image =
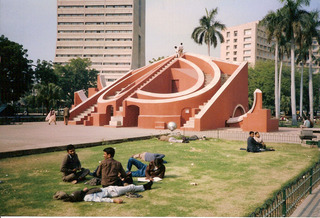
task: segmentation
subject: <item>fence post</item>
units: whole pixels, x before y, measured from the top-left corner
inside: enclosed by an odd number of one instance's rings
[[[285,217],[286,217],[286,209],[287,211],[286,206],[286,188],[283,188],[283,196],[282,211],[282,216]]]
[[[312,188],[313,184],[312,184],[313,170],[313,166],[310,171],[310,187],[309,194],[312,194]]]

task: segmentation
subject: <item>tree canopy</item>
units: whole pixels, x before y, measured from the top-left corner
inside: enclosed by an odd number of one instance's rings
[[[0,38],[0,102],[4,103],[8,103],[12,101],[16,101],[20,99],[31,87],[32,83],[33,72],[32,67],[32,61],[28,59],[27,50],[23,48],[23,46],[15,42],[11,41],[3,35]]]

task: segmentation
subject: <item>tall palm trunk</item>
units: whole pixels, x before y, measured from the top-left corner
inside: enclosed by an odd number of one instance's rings
[[[208,55],[210,58],[210,43],[208,43]]]
[[[275,93],[275,112],[276,118],[280,118],[279,104],[279,95],[278,86],[279,88],[278,79],[278,40],[276,40],[275,51],[275,91],[274,89]]]
[[[279,85],[278,92],[279,90],[278,97],[278,103],[279,113],[281,110],[280,111],[281,99],[281,86],[282,74],[282,70],[283,62],[281,59],[280,64],[279,79]]]
[[[314,119],[313,102],[313,81],[312,64],[312,47],[310,47],[309,50],[309,99],[310,115],[310,120],[313,121]]]
[[[297,125],[296,108],[296,102],[295,85],[295,56],[294,52],[295,50],[295,46],[294,37],[292,37],[291,42],[291,101],[292,119],[292,125]]]
[[[302,117],[303,113],[303,74],[304,68],[304,64],[302,61],[301,73],[300,88],[300,117]]]

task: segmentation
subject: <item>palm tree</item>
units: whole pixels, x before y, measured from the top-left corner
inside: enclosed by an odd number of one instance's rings
[[[294,55],[295,49],[295,35],[301,27],[300,23],[302,18],[303,14],[307,13],[307,12],[301,9],[302,5],[306,5],[307,7],[310,3],[310,0],[281,0],[279,1],[286,4],[280,9],[283,16],[282,25],[283,25],[285,34],[288,40],[290,40],[291,44],[291,99],[292,121],[292,125],[297,125],[296,106],[295,83],[295,53]]]
[[[308,49],[302,39],[302,37],[300,41],[299,39],[299,47],[296,51],[297,58],[296,61],[297,64],[301,64],[301,71],[300,88],[300,116],[302,119],[303,115],[303,79],[304,67],[307,61],[308,57]]]
[[[208,45],[208,54],[210,57],[210,45],[213,45],[215,49],[216,47],[218,42],[218,38],[220,39],[220,43],[224,43],[224,38],[220,31],[224,30],[226,28],[225,25],[215,19],[215,15],[216,16],[218,12],[218,8],[216,8],[208,12],[207,8],[206,10],[206,16],[203,16],[200,20],[200,26],[196,27],[193,31],[191,36],[197,44],[201,44],[201,46],[203,42]]]
[[[273,40],[275,40],[275,91],[274,89],[275,95],[275,104],[276,118],[280,118],[280,98],[279,93],[278,64],[279,44],[280,39],[282,35],[282,31],[281,20],[281,14],[278,10],[277,12],[270,11],[259,23],[259,25],[265,26],[267,34],[267,40],[269,44]]]
[[[309,62],[309,97],[310,119],[312,120],[314,119],[313,102],[313,75],[312,71],[313,57],[312,47],[314,39],[320,44],[320,33],[319,29],[320,27],[319,12],[317,11],[312,11],[304,16],[302,21],[303,23],[302,34],[307,47],[309,52],[309,58],[308,56]]]

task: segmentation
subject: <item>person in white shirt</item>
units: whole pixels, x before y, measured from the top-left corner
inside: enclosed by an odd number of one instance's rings
[[[126,186],[110,186],[103,188],[94,188],[90,189],[86,188],[80,191],[76,191],[69,195],[65,193],[61,192],[63,193],[63,197],[62,198],[54,197],[56,199],[62,200],[66,202],[77,202],[84,201],[99,202],[116,203],[120,204],[123,203],[123,200],[118,198],[114,198],[114,197],[118,197],[127,193],[128,192],[142,192],[146,190],[150,190],[153,183],[152,181],[149,182],[143,185],[133,185],[133,184]]]
[[[183,44],[182,42],[178,48],[178,55],[180,58],[183,54],[184,46],[183,48]]]

